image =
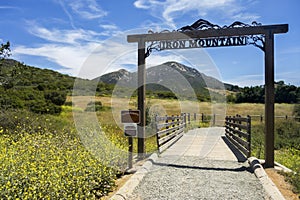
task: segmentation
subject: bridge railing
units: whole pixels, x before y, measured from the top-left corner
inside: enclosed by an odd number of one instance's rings
[[[300,117],[294,116],[283,115],[279,116],[274,116],[275,119],[279,119],[290,120],[300,121]],[[253,121],[255,119],[261,121],[259,122],[264,122],[264,117],[266,116],[262,115],[251,115]]]
[[[251,118],[250,116],[244,117],[239,116],[241,115],[237,115],[232,117],[230,116],[226,116],[225,121],[225,134],[228,139],[243,153],[248,157],[250,157],[251,153]]]
[[[156,132],[157,144],[159,153],[163,152],[165,150],[173,144],[180,138],[181,138],[184,132],[184,128],[186,127],[187,123],[187,114],[183,113],[183,114],[175,116],[174,115],[170,116],[157,116],[155,117],[156,125]]]
[[[190,115],[190,121],[195,121],[203,123],[209,123],[211,127],[212,126],[224,126],[225,121],[224,116],[225,115],[215,113],[211,114],[199,113],[188,113],[186,114]]]

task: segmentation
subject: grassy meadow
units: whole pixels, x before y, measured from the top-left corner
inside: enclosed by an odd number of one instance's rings
[[[0,183],[0,199],[99,199],[107,194],[115,188],[115,181],[125,170],[127,163],[127,152],[128,147],[127,140],[123,135],[122,126],[120,122],[120,110],[124,110],[124,102],[126,105],[125,109],[135,109],[137,105],[137,99],[126,100],[121,98],[113,98],[113,107],[111,97],[76,96],[67,98],[67,104],[62,107],[61,115],[40,115],[25,111],[2,111],[0,129],[0,166],[1,170]],[[217,114],[221,125],[225,115],[264,115],[264,104],[252,104],[248,103],[234,104],[217,104],[206,102],[196,102],[161,99],[147,99],[147,113],[150,119],[156,114],[161,115],[176,115],[182,112],[191,113],[197,111],[206,115]],[[276,119],[276,125],[275,129],[276,135],[276,160],[298,173],[286,175],[287,179],[295,185],[295,191],[299,193],[300,156],[299,137],[300,124],[294,120]],[[253,117],[252,126],[252,154],[263,159],[264,139],[264,124],[260,121],[260,117]],[[150,120],[146,128],[149,133],[146,142],[146,153],[156,152],[156,140],[153,136],[153,121]],[[275,104],[275,116],[293,116],[294,104]],[[208,126],[211,124],[197,122],[196,127]],[[91,104],[93,109],[87,109],[89,102],[99,102],[95,105]],[[134,146],[136,152],[136,140]]]

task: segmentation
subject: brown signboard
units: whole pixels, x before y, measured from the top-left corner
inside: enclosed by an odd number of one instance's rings
[[[121,112],[121,122],[124,123],[136,123],[136,124],[140,123],[140,111],[138,110],[124,110],[122,111]]]

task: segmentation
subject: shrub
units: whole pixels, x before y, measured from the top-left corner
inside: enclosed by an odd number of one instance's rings
[[[60,106],[64,104],[66,100],[66,95],[67,95],[65,91],[48,91],[44,93],[44,95],[45,99],[51,102],[56,105]]]
[[[75,106],[75,105],[72,101],[68,101],[63,104],[66,106]]]
[[[294,187],[294,191],[299,194],[300,192],[300,144],[300,124],[293,120],[277,120],[275,124],[275,149],[277,149],[275,152],[275,160],[291,169],[297,173],[284,173],[285,177]],[[252,155],[259,158],[264,158],[264,142],[265,138],[264,133],[264,123],[252,123],[252,130],[251,135],[252,143],[251,147],[252,149]]]
[[[292,147],[293,148],[300,149],[300,124],[296,122],[293,120],[285,120],[278,123],[276,123],[275,130],[275,149],[288,148]]]
[[[90,101],[87,105],[86,109],[84,110],[87,112],[94,112],[101,111],[103,107],[102,104],[102,102],[100,101]]]

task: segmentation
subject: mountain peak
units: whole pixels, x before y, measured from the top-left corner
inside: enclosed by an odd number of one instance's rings
[[[174,61],[170,61],[165,63],[162,65],[166,65],[172,67],[172,68],[177,70],[183,72],[189,71],[189,67],[186,66]]]
[[[201,74],[197,69],[193,68],[187,66],[182,64],[175,61],[171,61],[167,62],[161,65],[165,65],[170,67],[181,73],[186,74],[187,74],[192,77],[197,77],[202,76],[202,72]]]
[[[128,79],[129,75],[130,77],[130,72],[126,71],[128,70],[123,69],[119,69],[118,71],[111,72],[103,75],[93,80],[103,81],[102,82],[110,84],[115,84],[121,79]]]
[[[129,72],[125,69],[120,69],[117,71],[124,74],[128,74]]]
[[[199,72],[197,69],[189,67],[183,64],[179,63],[175,61],[170,61],[164,63],[160,65],[154,66],[146,70],[147,75],[147,80],[156,83],[160,84],[163,80],[168,82],[177,81],[171,69],[178,71],[196,90],[203,90],[203,88],[221,89],[224,88],[224,84],[220,81],[214,78]],[[137,72],[131,73],[124,69],[120,69],[120,70],[103,75],[97,79],[105,83],[111,84],[115,84],[121,80],[127,83],[135,82],[131,80],[135,80],[137,76]],[[166,78],[171,79],[166,81]],[[167,77],[167,73],[169,76]]]

